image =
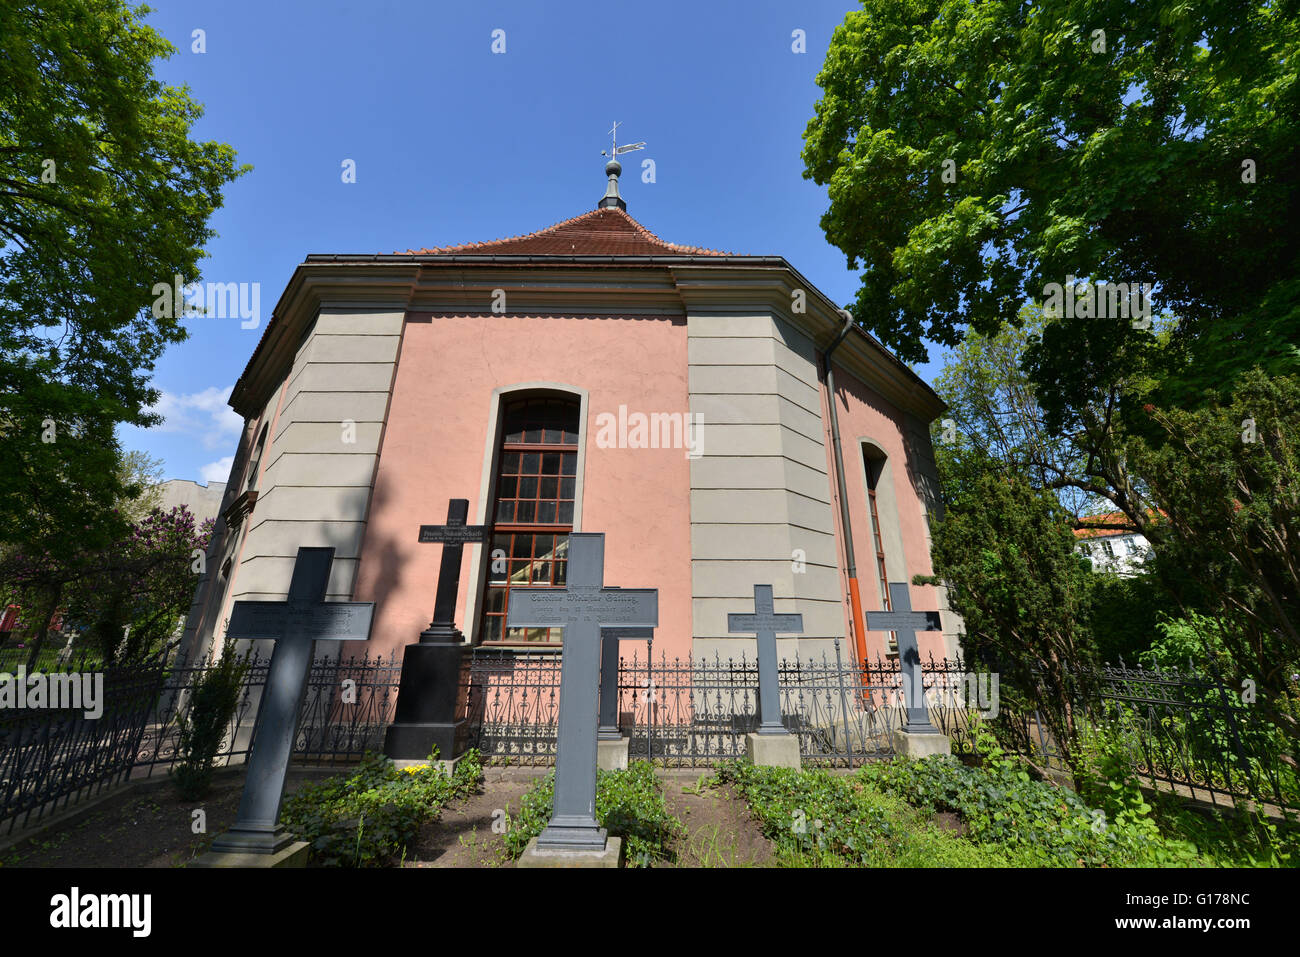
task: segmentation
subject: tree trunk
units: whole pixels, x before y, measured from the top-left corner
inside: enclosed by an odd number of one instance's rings
[[[61,600],[63,585],[57,585],[51,593],[51,596],[38,620],[41,624],[34,638],[26,668],[29,673],[35,670],[38,658],[45,639]]]

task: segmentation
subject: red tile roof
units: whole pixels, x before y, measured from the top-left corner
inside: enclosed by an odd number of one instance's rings
[[[609,207],[597,209],[527,235],[454,246],[409,250],[405,254],[423,256],[450,254],[520,255],[692,255],[725,256],[729,253],[666,242],[653,234],[621,209]]]
[[[1085,527],[1075,528],[1073,532],[1076,538],[1090,538],[1114,536],[1132,533],[1138,531],[1123,512],[1111,512],[1107,513],[1086,516],[1082,516],[1078,519]],[[1098,524],[1107,525],[1123,525],[1122,529],[1110,528],[1090,528],[1085,526]],[[1147,514],[1150,519],[1157,520],[1157,515],[1164,515],[1163,511],[1148,510]]]

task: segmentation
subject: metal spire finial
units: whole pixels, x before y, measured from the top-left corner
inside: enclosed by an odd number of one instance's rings
[[[645,148],[645,141],[622,146],[617,145],[617,128],[622,123],[615,121],[609,133],[612,139],[610,151],[601,151],[601,155],[605,155],[609,157],[606,167],[608,182],[606,193],[597,208],[615,207],[626,210],[626,204],[619,194],[618,185],[618,178],[622,171],[622,167],[617,158],[621,154]]]

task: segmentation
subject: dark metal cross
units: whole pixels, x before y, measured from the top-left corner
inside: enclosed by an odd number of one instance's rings
[[[921,631],[942,631],[939,611],[913,612],[910,605],[910,595],[907,583],[888,583],[892,611],[866,611],[866,628],[871,631],[890,631],[897,634],[907,717],[906,731],[910,733],[939,733],[930,720],[926,705],[920,656],[916,632]]]
[[[601,635],[600,696],[598,738],[606,740],[621,740],[621,734],[618,724],[618,698],[619,650],[621,640],[645,640],[652,643],[654,635],[654,628],[603,628]]]
[[[454,619],[464,544],[481,543],[489,538],[492,530],[487,526],[467,526],[468,499],[450,499],[446,526],[420,525],[419,543],[439,543],[443,544],[433,619],[428,629],[421,634],[421,643],[460,643],[464,637],[454,625]]]
[[[232,607],[226,639],[275,639],[274,644],[236,823],[214,841],[212,850],[235,853],[277,853],[294,839],[278,823],[286,776],[312,661],[315,641],[356,641],[369,639],[374,603],[365,602],[324,602],[334,551],[332,547],[301,547],[298,552],[286,601],[236,601]]]
[[[547,827],[538,838],[538,848],[602,850],[606,847],[606,832],[595,819],[595,799],[597,756],[597,703],[602,626],[653,628],[658,626],[657,589],[626,589],[603,586],[604,533],[573,533],[569,535],[566,588],[522,588],[510,590],[506,627],[560,627],[564,631],[563,642],[553,814]]]
[[[759,678],[759,734],[786,734],[781,718],[775,637],[777,633],[801,633],[803,629],[801,614],[774,615],[772,585],[754,585],[755,614],[728,613],[728,630],[732,633],[755,634],[757,638]]]

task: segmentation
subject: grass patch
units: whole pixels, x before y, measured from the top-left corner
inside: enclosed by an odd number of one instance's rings
[[[669,812],[651,764],[644,761],[635,761],[624,771],[597,771],[596,820],[612,835],[624,838],[624,856],[628,866],[648,866],[655,861],[674,860],[673,843],[685,834],[685,826]],[[553,768],[524,795],[518,817],[509,820],[505,841],[512,858],[519,858],[531,840],[542,832],[551,816],[554,790],[554,772]]]
[[[392,761],[380,754],[368,753],[352,774],[305,786],[285,801],[281,817],[285,827],[312,845],[312,864],[321,867],[380,867],[399,863],[422,824],[435,818],[447,804],[476,790],[483,775],[478,751],[470,750],[463,755],[450,776],[433,763],[436,751],[429,763],[399,770]]]
[[[823,769],[801,770],[753,766],[745,761],[722,765],[717,776],[744,798],[766,835],[778,848],[772,864],[787,867],[938,867],[961,868],[1017,866],[1023,861],[999,848],[978,846],[966,838],[937,826],[926,814],[897,797],[873,789],[854,776],[833,774]]]

